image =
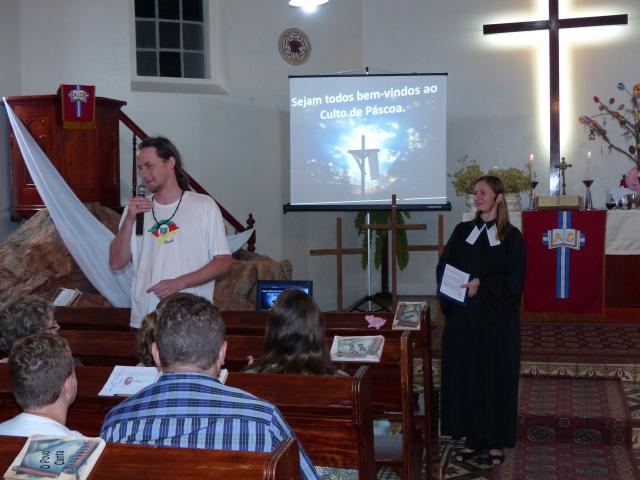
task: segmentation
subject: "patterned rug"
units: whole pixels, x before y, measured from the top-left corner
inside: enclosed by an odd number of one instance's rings
[[[640,383],[640,325],[622,324],[603,324],[568,322],[555,323],[536,321],[522,321],[521,326],[521,336],[522,354],[521,373],[531,375],[556,375],[574,377],[618,378],[626,382]],[[434,366],[435,373],[439,370],[443,325],[432,325],[432,335]]]
[[[520,382],[519,398],[518,441],[530,441],[538,444],[555,443],[573,443],[584,446],[601,445],[631,447],[631,419],[622,384],[619,380],[598,379],[545,378],[541,377],[531,378],[523,377]]]
[[[519,414],[518,443],[516,448],[506,450],[505,464],[492,469],[481,458],[474,462],[450,462],[444,478],[469,479],[526,480],[600,480],[640,479],[640,471],[631,449],[631,418],[622,384],[619,380],[601,379],[581,379],[537,377],[521,379],[519,398]]]

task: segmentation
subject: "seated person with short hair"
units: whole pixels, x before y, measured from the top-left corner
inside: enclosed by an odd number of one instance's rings
[[[54,308],[53,304],[37,296],[29,295],[8,302],[0,311],[0,361],[6,362],[10,351],[14,343],[19,339],[37,332],[46,331],[53,333],[57,333],[59,326],[54,318]]]
[[[80,433],[69,429],[65,426],[68,409],[75,399],[77,391],[77,383],[72,355],[66,340],[60,336],[44,332],[39,332],[16,341],[9,356],[9,370],[12,393],[23,412],[15,417],[0,424],[0,435],[28,436],[35,434],[82,437]]]
[[[225,326],[217,308],[207,299],[188,293],[175,293],[157,313],[156,340],[152,345],[152,352],[156,365],[164,371],[158,381],[125,400],[107,414],[101,430],[101,437],[110,442],[116,442],[151,445],[264,452],[273,452],[283,440],[296,437],[276,406],[239,389],[224,385],[217,380],[226,355]],[[317,475],[304,448],[299,444],[301,478],[306,479],[317,479]]]

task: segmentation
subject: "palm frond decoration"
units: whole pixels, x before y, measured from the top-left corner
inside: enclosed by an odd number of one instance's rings
[[[407,234],[406,230],[397,230],[397,250],[396,254],[398,267],[403,270],[407,267],[409,260],[409,255]],[[377,270],[381,267],[385,242],[389,237],[389,230],[373,230],[375,244],[374,259],[374,265]],[[357,213],[354,223],[358,232],[362,237],[361,247],[367,249],[367,233],[363,226],[366,222],[366,212],[362,211]],[[370,224],[390,224],[391,220],[391,211],[372,211],[370,214]],[[398,211],[397,220],[398,224],[404,224],[406,219],[410,219],[410,213],[406,211]],[[366,270],[368,263],[367,252],[362,255],[361,262],[362,268]]]

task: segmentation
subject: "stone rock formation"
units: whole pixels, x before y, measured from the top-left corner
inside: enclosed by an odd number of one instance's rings
[[[10,299],[33,293],[51,301],[61,287],[80,290],[83,294],[75,304],[77,306],[109,306],[110,304],[90,283],[67,250],[47,210],[43,209],[22,225],[0,245],[0,304]],[[214,303],[222,310],[255,310],[256,279],[291,279],[292,267],[288,260],[276,261],[266,256],[241,250],[234,255],[232,271],[216,282]],[[118,228],[120,215],[114,211],[97,203],[85,204],[93,215],[115,234]]]

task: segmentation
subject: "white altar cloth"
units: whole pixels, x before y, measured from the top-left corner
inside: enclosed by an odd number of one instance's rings
[[[607,211],[605,255],[640,255],[640,210],[636,209],[626,210],[616,210]],[[522,211],[514,211],[509,213],[511,224],[522,230]],[[476,214],[466,211],[463,215],[463,221],[467,221],[473,219]]]

